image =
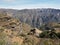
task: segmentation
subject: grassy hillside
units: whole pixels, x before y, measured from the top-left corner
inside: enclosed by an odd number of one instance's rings
[[[57,39],[57,38],[51,39],[50,37],[48,38],[46,37],[47,35],[45,35],[45,37],[42,38],[40,36],[44,31],[42,31],[41,29],[40,30],[36,28],[33,28],[30,26],[28,24],[20,22],[19,19],[14,18],[10,16],[5,13],[0,14],[0,45],[60,45],[60,39],[59,38]],[[48,33],[44,33],[44,34],[48,34]],[[59,24],[56,24],[56,25],[59,25]],[[57,27],[54,26],[55,28]],[[52,34],[49,32],[50,34]],[[49,37],[50,35],[48,35]],[[54,25],[55,25],[55,24]],[[45,26],[46,26],[46,25]],[[44,27],[45,28],[45,27]]]

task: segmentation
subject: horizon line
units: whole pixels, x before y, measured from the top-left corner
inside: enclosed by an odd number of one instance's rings
[[[42,8],[44,7],[40,8],[7,8],[4,7],[0,8],[1,9],[11,9],[18,10],[29,9],[59,9],[60,11],[60,8],[50,8],[52,7],[48,8],[50,7],[46,8],[48,7]]]

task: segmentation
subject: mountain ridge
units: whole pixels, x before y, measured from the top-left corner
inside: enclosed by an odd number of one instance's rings
[[[6,10],[2,9],[4,10],[0,9],[1,13],[2,12],[5,12],[11,15],[13,16],[11,17],[19,18],[21,22],[27,23],[28,24],[32,26],[33,27],[37,27],[38,28],[42,25],[46,23],[46,24],[52,22],[60,22],[60,9],[53,9],[49,8],[45,9],[47,8],[43,8],[41,9],[24,9],[20,10],[8,9],[4,9]],[[3,11],[1,11],[1,10],[2,10]]]

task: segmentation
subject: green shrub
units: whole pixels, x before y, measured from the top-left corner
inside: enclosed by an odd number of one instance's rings
[[[0,40],[0,45],[5,45],[5,40],[1,39],[3,40]]]
[[[41,38],[45,38],[48,34],[50,32],[47,31],[45,31],[41,33],[40,36]]]
[[[57,35],[60,39],[60,33],[57,33]]]
[[[3,32],[4,30],[4,28],[2,27],[0,27],[0,32]]]
[[[58,38],[58,36],[53,30],[51,31],[45,31],[40,34],[40,38],[49,38],[53,39]]]

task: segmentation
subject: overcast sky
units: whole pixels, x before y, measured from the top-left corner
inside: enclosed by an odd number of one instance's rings
[[[24,9],[29,8],[27,9],[36,8],[53,8],[60,9],[60,0],[0,0],[0,8],[6,8],[19,9]]]

